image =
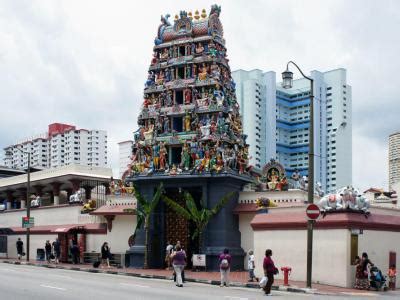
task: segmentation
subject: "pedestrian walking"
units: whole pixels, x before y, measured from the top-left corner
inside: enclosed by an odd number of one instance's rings
[[[110,257],[111,255],[110,248],[107,242],[104,242],[101,248],[101,253],[102,265],[106,265],[109,269],[110,267]]]
[[[272,285],[274,282],[274,275],[278,274],[279,272],[277,268],[275,266],[273,261],[271,257],[272,255],[272,250],[268,248],[265,252],[265,255],[263,263],[264,274],[267,278],[267,282],[264,288],[263,289],[264,291],[267,296],[271,295],[271,289]]]
[[[396,265],[394,264],[392,264],[389,269],[388,271],[389,283],[389,289],[394,290],[395,290],[396,278],[397,274]]]
[[[182,272],[183,271],[186,264],[186,254],[182,249],[180,245],[177,245],[175,251],[172,256],[172,264],[174,268],[176,276],[176,286],[181,287],[183,287]]]
[[[52,245],[51,245],[49,240],[47,240],[45,244],[45,254],[47,262],[50,263],[50,261],[52,253]]]
[[[363,290],[369,290],[370,286],[369,277],[369,272],[368,268],[369,266],[373,266],[373,264],[370,260],[369,261],[368,254],[364,252],[361,258],[356,266],[357,279],[356,283],[355,288]]]
[[[22,238],[18,238],[18,239],[16,243],[17,254],[19,261],[23,255],[23,243],[21,239]]]
[[[53,249],[53,253],[55,257],[55,263],[58,264],[61,256],[61,246],[60,242],[58,238],[56,238],[54,242],[52,244]]]
[[[167,268],[165,269],[170,270],[171,268],[171,256],[173,251],[173,247],[174,248],[172,244],[168,241],[167,244],[165,258],[165,262],[167,266]]]
[[[220,287],[222,287],[225,285],[227,288],[229,285],[229,279],[231,260],[231,255],[229,254],[229,250],[226,248],[225,248],[219,257],[219,263],[221,276],[221,280]]]
[[[254,281],[254,278],[257,282],[258,281],[256,277],[255,276],[254,272],[255,268],[255,259],[253,250],[250,250],[248,253],[248,264],[249,280],[247,281],[252,282]]]

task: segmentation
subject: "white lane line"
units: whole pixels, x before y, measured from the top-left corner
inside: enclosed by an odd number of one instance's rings
[[[9,271],[13,272],[17,272],[17,270],[4,268],[0,268],[0,271],[5,271],[9,272]]]
[[[57,287],[45,285],[41,284],[40,286],[46,288],[56,289],[59,290],[66,291],[66,289],[64,288]]]
[[[224,298],[231,300],[248,300],[248,298],[244,298],[232,296],[224,296]]]
[[[69,279],[72,279],[72,277],[63,275],[59,275],[55,274],[54,275],[50,275],[54,277]]]
[[[120,285],[128,286],[133,287],[146,288],[150,288],[150,286],[141,285],[129,283],[120,283]]]

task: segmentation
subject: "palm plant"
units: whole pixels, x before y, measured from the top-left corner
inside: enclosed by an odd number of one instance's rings
[[[152,213],[157,206],[159,202],[161,195],[163,191],[163,186],[161,182],[153,196],[153,198],[149,201],[141,195],[137,188],[134,189],[135,196],[138,202],[137,209],[137,223],[135,231],[133,236],[136,236],[136,232],[144,223],[145,237],[145,245],[144,260],[144,264],[143,266],[146,270],[148,267],[148,251],[149,229],[150,217]]]
[[[163,201],[171,208],[181,216],[187,220],[193,222],[196,226],[195,230],[192,236],[193,241],[198,236],[199,246],[199,253],[203,252],[202,251],[203,237],[203,233],[207,225],[213,216],[215,216],[231,198],[234,194],[234,192],[230,192],[220,199],[216,205],[212,209],[208,209],[202,206],[198,209],[194,199],[189,192],[184,192],[185,206],[182,206],[173,200],[164,195],[162,197]]]

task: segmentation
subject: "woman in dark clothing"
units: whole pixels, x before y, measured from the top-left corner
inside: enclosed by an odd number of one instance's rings
[[[73,264],[78,264],[79,262],[79,247],[77,242],[74,238],[72,241],[71,250],[70,248],[73,262]]]
[[[47,262],[50,263],[50,259],[52,258],[50,258],[52,250],[52,247],[49,240],[47,240],[45,244],[45,253]]]
[[[110,267],[110,263],[109,261],[111,253],[110,254],[110,249],[107,242],[104,242],[101,248],[101,256],[103,264],[106,264],[108,268]]]
[[[368,265],[373,267],[373,263],[369,260],[367,253],[364,252],[362,255],[361,262],[360,260],[359,267],[359,274],[358,284],[357,288],[360,289],[367,290],[371,287],[370,286],[368,275]]]
[[[265,253],[265,257],[263,263],[264,274],[267,278],[268,280],[266,285],[263,289],[266,295],[270,295],[271,293],[271,288],[274,281],[274,275],[278,273],[278,269],[276,268],[272,259],[271,258],[272,254],[272,250],[268,249],[267,249]]]

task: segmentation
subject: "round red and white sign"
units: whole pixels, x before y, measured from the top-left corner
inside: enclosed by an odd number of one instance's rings
[[[306,209],[306,214],[308,218],[308,219],[312,220],[316,220],[320,216],[321,212],[319,207],[315,204],[309,204]]]

